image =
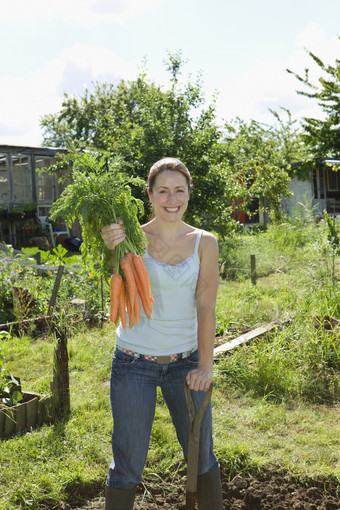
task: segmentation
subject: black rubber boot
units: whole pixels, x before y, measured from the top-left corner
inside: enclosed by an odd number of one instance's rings
[[[204,473],[204,474],[198,476],[197,483],[197,501],[199,510],[223,510],[222,491],[220,473],[220,469],[218,469],[213,471]]]
[[[105,490],[105,510],[133,510],[134,503],[136,491],[136,487],[132,489],[125,490],[112,488],[106,485]]]

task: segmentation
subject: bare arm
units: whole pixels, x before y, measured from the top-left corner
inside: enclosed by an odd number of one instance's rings
[[[199,277],[196,292],[196,300],[198,327],[198,341],[199,361],[198,368],[190,372],[187,376],[187,382],[190,388],[197,391],[208,391],[212,380],[213,364],[213,351],[214,347],[216,323],[215,316],[215,310],[217,291],[219,279],[218,258],[218,247],[216,238],[212,234],[204,233],[201,240],[201,257]]]

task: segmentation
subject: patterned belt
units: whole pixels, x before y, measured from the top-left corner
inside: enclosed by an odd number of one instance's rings
[[[197,348],[190,350],[183,353],[161,356],[148,355],[140,354],[122,347],[117,346],[117,348],[126,354],[130,355],[136,358],[145,359],[145,360],[155,362],[159,364],[169,364],[181,359],[184,359],[190,356]]]

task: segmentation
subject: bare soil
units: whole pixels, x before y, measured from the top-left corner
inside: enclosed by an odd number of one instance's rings
[[[268,472],[253,478],[238,476],[228,482],[222,474],[223,500],[223,510],[340,510],[340,487],[326,487],[322,484],[313,484],[305,485],[292,478],[273,472]],[[163,482],[145,485],[141,485],[138,489],[135,505],[135,510],[154,510],[158,509],[169,510],[186,510],[185,497],[185,478],[179,476],[178,483],[173,480],[167,483]],[[89,494],[89,499],[85,501],[87,494],[78,492],[78,497],[84,498],[82,504],[62,503],[56,506],[41,505],[38,510],[104,510],[103,488],[99,494]],[[96,492],[93,486],[88,492]],[[76,496],[77,490],[72,495]]]

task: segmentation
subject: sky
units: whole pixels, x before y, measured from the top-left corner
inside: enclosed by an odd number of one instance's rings
[[[307,66],[310,70],[310,77],[316,84],[320,76],[320,71],[306,51],[311,51],[328,64],[334,65],[340,57],[340,0],[166,0],[0,0],[0,51],[2,65],[0,73],[0,144],[41,146],[43,134],[40,125],[41,116],[60,111],[64,92],[77,97],[82,96],[86,87],[91,90],[94,82],[106,82],[116,84],[121,80],[135,80],[143,66],[151,81],[166,88],[169,80],[166,64],[169,55],[180,51],[184,62],[182,80],[195,79],[201,73],[203,90],[208,105],[217,93],[216,108],[217,122],[221,125],[238,117],[247,121],[252,119],[271,125],[275,120],[269,109],[284,113],[281,108],[288,109],[298,122],[304,117],[322,117],[322,111],[314,101],[298,94],[301,87],[296,78],[287,72],[287,68],[301,75]]]

